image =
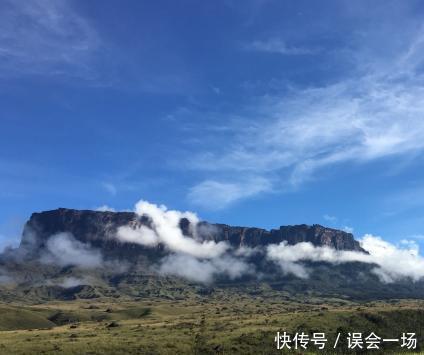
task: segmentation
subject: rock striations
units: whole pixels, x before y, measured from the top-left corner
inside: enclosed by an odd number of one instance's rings
[[[62,232],[72,233],[77,240],[105,249],[129,248],[113,238],[119,226],[126,226],[149,225],[149,219],[145,216],[139,216],[132,212],[118,212],[82,210],[60,208],[55,210],[32,214],[25,226],[20,248],[27,249],[34,251],[43,249],[48,238],[53,235]],[[315,224],[311,226],[305,224],[289,226],[282,226],[278,229],[267,230],[258,228],[237,227],[221,224],[210,224],[206,222],[201,222],[201,226],[207,226],[212,228],[203,228],[206,232],[201,236],[205,239],[218,241],[226,241],[234,247],[246,246],[251,247],[264,246],[274,243],[280,243],[284,241],[291,245],[301,242],[309,242],[316,246],[327,246],[339,250],[364,251],[351,233],[325,227]],[[189,234],[188,221],[183,219],[179,223],[184,234]]]

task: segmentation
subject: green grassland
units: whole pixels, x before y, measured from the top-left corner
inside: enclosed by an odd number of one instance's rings
[[[400,300],[365,302],[358,303],[339,299],[312,299],[304,300],[269,298],[234,293],[190,298],[184,300],[144,299],[137,301],[105,298],[90,300],[58,301],[35,305],[22,305],[11,303],[0,305],[0,354],[275,354],[284,352],[275,348],[274,338],[277,331],[298,332],[326,332],[329,344],[328,350],[318,351],[310,344],[310,353],[347,353],[346,344],[342,342],[338,351],[333,350],[331,343],[337,333],[342,333],[342,339],[351,331],[366,333],[374,332],[383,337],[399,337],[402,332],[417,332],[419,354],[424,344],[424,301],[414,300]],[[368,353],[383,354],[401,352],[401,347],[396,344],[379,351],[375,350]]]

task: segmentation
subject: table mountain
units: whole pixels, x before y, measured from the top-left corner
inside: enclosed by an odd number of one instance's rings
[[[129,247],[117,242],[113,237],[120,226],[130,226],[149,225],[149,219],[145,216],[139,216],[132,212],[119,212],[79,210],[60,208],[59,209],[32,214],[25,226],[20,248],[35,252],[43,248],[49,237],[60,232],[69,232],[78,240],[84,243],[89,243],[106,251]],[[282,226],[278,229],[267,230],[259,228],[243,227],[236,227],[223,224],[212,224],[201,221],[200,226],[207,226],[213,228],[201,228],[205,231],[202,235],[203,239],[217,241],[215,242],[225,241],[235,248],[244,246],[249,247],[260,247],[285,241],[290,245],[302,242],[309,242],[316,246],[327,246],[339,250],[345,250],[365,252],[351,234],[343,231],[325,227],[316,224],[310,225],[305,224],[289,226]],[[183,217],[180,221],[180,227],[184,234],[189,235],[189,221]]]
[[[221,264],[213,264],[209,261],[198,261],[191,265],[195,274],[202,271],[195,268],[217,267],[213,283],[205,283],[170,273],[161,273],[160,268],[172,253],[162,244],[151,247],[118,240],[116,236],[119,227],[128,226],[132,227],[151,226],[150,216],[140,216],[132,212],[109,212],[60,208],[55,210],[32,214],[25,226],[20,247],[0,254],[0,300],[13,302],[18,299],[27,302],[41,302],[46,300],[103,297],[125,297],[129,298],[160,297],[179,299],[190,297],[208,297],[212,295],[244,295],[282,298],[280,297],[308,298],[313,296],[355,299],[422,298],[424,294],[424,281],[414,282],[407,278],[391,283],[382,282],[376,273],[374,264],[357,262],[336,263],[308,260],[301,262],[308,269],[309,277],[303,278],[283,271],[279,265],[267,258],[266,250],[269,245],[284,242],[289,245],[307,241],[315,246],[326,246],[337,250],[367,253],[350,233],[317,225],[304,225],[282,226],[277,229],[267,230],[259,228],[239,227],[201,222],[197,226],[201,234],[191,235],[193,230],[188,219],[180,218],[179,227],[185,236],[220,242],[224,241],[233,247],[229,253],[229,259],[220,259]],[[51,237],[63,232],[69,233],[74,239],[94,252],[94,257],[101,253],[101,267],[89,268],[69,262],[69,254],[67,264],[52,263],[46,258]],[[241,256],[250,269],[239,277],[229,277],[231,269],[237,270],[238,255],[236,250],[255,250],[251,256]],[[227,273],[219,273],[223,263],[227,263]],[[72,257],[78,260],[79,255],[74,253]],[[59,252],[66,254],[66,250],[59,248]],[[84,246],[81,253],[88,253]]]

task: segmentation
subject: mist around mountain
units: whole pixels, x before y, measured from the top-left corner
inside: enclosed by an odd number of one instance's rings
[[[397,247],[377,237],[367,235],[359,241],[350,233],[317,225],[282,226],[277,229],[267,230],[259,228],[238,227],[201,221],[194,213],[169,210],[164,206],[158,206],[141,200],[133,212],[124,212],[60,209],[33,214],[24,227],[21,243],[17,249],[7,249],[0,257],[0,297],[4,302],[19,299],[25,302],[36,302],[42,300],[65,300],[110,297],[138,298],[157,297],[176,299],[222,292],[268,295],[274,297],[305,297],[311,295],[352,299],[424,298],[424,261],[417,251]]]

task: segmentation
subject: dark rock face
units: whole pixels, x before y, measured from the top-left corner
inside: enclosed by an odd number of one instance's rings
[[[262,229],[255,228],[233,227],[225,225],[217,225],[219,231],[217,240],[225,240],[229,241],[231,245],[238,246],[247,246],[252,247],[278,243],[286,240],[289,245],[293,245],[302,242],[307,242],[311,243],[315,246],[327,246],[337,250],[364,251],[360,246],[359,242],[355,240],[352,234],[342,231],[325,227],[315,224],[311,226],[303,224],[302,225],[282,226],[278,229],[273,229],[269,231]]]
[[[21,242],[19,249],[23,251],[27,256],[36,256],[45,248],[47,240],[53,235],[64,232],[71,233],[75,239],[83,243],[87,243],[93,247],[101,249],[104,256],[108,256],[119,259],[144,258],[147,264],[164,255],[163,245],[155,248],[147,248],[137,244],[127,243],[121,242],[115,238],[118,228],[122,226],[130,226],[135,227],[141,225],[150,226],[150,218],[143,216],[139,216],[132,212],[117,212],[82,210],[77,210],[61,208],[56,210],[46,211],[39,213],[33,213],[30,219],[25,225]]]
[[[273,297],[283,290],[282,298],[289,294],[298,299],[298,295],[312,294],[320,296],[360,299],[405,298],[424,298],[424,283],[406,279],[393,284],[381,283],[373,270],[376,265],[357,262],[335,264],[305,260],[301,263],[309,270],[311,277],[306,279],[282,272],[281,267],[267,258],[264,246],[286,242],[290,245],[302,242],[309,242],[316,246],[327,246],[335,249],[365,252],[354,238],[352,234],[318,225],[306,225],[282,226],[277,229],[268,230],[257,228],[235,227],[222,224],[198,223],[196,236],[205,240],[225,241],[235,248],[242,247],[258,247],[257,251],[243,258],[253,273],[244,275],[236,280],[217,274],[213,285],[200,285],[196,282],[172,275],[163,275],[157,272],[158,266],[170,252],[161,244],[152,248],[117,240],[116,234],[119,227],[124,226],[136,227],[142,225],[152,227],[151,218],[130,212],[106,212],[65,209],[34,213],[26,224],[19,250],[12,249],[0,255],[0,272],[12,279],[16,286],[0,287],[0,299],[14,302],[18,299],[37,303],[47,300],[57,300],[88,299],[98,297],[152,297],[180,299],[189,295],[206,297],[214,294],[215,290],[245,292],[249,295],[261,295]],[[86,269],[73,265],[62,266],[43,262],[47,242],[51,236],[63,232],[71,233],[76,240],[100,249],[103,260],[102,269]],[[183,218],[178,222],[182,233],[190,238],[194,229],[188,220]],[[72,277],[82,280],[81,284],[68,288],[63,287],[65,279]]]
[[[135,225],[138,219],[136,214],[129,212],[104,212],[85,210],[76,210],[60,208],[59,209],[37,213],[33,213],[31,217],[25,226],[20,247],[39,248],[43,248],[45,243],[49,237],[57,233],[66,232],[72,233],[77,240],[86,243],[96,244],[100,241],[104,242],[111,238],[116,232],[119,226],[128,225]]]
[[[76,210],[60,208],[56,210],[34,213],[26,224],[23,235],[20,248],[32,251],[43,249],[48,238],[52,235],[62,232],[72,233],[77,240],[116,254],[124,253],[128,258],[128,253],[139,254],[142,249],[146,253],[164,252],[161,246],[149,251],[144,247],[128,243],[122,243],[114,238],[118,228],[122,226],[150,225],[150,221],[148,217],[129,212],[105,212],[85,210]],[[278,229],[267,230],[258,228],[234,227],[222,224],[210,224],[202,221],[199,226],[200,235],[206,240],[226,241],[235,247],[245,246],[250,247],[265,246],[269,244],[285,241],[291,245],[301,242],[309,242],[316,246],[327,246],[339,250],[364,251],[355,239],[352,234],[318,225],[306,225],[282,226]],[[185,235],[190,235],[189,220],[181,219],[180,228]]]

